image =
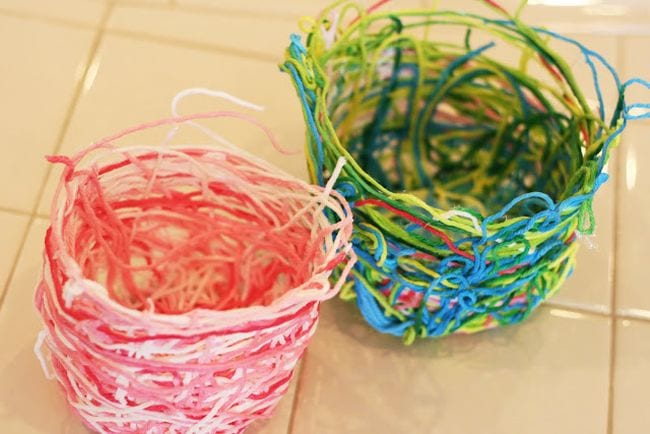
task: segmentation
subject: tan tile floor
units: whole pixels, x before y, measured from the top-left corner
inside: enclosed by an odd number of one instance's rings
[[[366,327],[352,307],[335,300],[324,307],[320,328],[291,388],[272,420],[256,424],[249,432],[260,434],[394,433],[431,434],[479,433],[484,434],[650,434],[650,288],[645,270],[650,239],[650,122],[640,122],[630,128],[616,157],[610,163],[611,180],[601,191],[595,206],[599,226],[595,238],[584,242],[576,272],[558,295],[523,325],[472,336],[457,336],[407,347]],[[318,11],[328,0],[237,1],[233,0],[26,0],[0,0],[0,129],[2,133],[0,171],[0,339],[0,434],[79,434],[87,432],[69,412],[55,384],[44,379],[31,349],[40,324],[32,307],[33,288],[39,272],[43,234],[57,171],[45,164],[44,154],[72,151],[100,137],[136,123],[168,115],[170,99],[181,89],[197,86],[224,90],[267,107],[261,116],[287,148],[302,150],[303,128],[299,106],[287,78],[276,67],[298,16]],[[561,8],[531,5],[525,17],[576,36],[605,55],[624,76],[650,76],[650,3],[646,0],[611,1],[606,4]],[[255,131],[230,124],[217,125],[232,140],[303,178],[306,174],[302,154],[281,158]],[[196,96],[180,105],[183,113],[224,107],[226,103]],[[650,101],[650,92],[635,91],[631,96],[638,102]],[[475,0],[453,1],[454,7],[477,8]],[[402,0],[401,5],[430,4],[430,0]]]

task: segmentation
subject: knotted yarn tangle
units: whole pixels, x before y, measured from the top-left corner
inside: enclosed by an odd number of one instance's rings
[[[608,179],[604,167],[628,119],[648,116],[632,112],[649,108],[647,104],[625,105],[625,88],[634,83],[648,87],[643,79],[621,83],[611,66],[600,55],[577,42],[547,30],[529,26],[491,0],[483,1],[497,16],[489,17],[447,10],[382,11],[383,1],[367,10],[353,1],[338,1],[314,19],[304,19],[305,44],[293,34],[282,69],[291,76],[301,102],[308,131],[306,151],[311,179],[324,185],[341,155],[349,161],[334,186],[350,202],[355,218],[353,244],[359,259],[340,296],[355,301],[366,320],[377,330],[402,337],[409,344],[417,337],[437,337],[456,332],[474,332],[523,320],[545,299],[554,294],[573,269],[577,250],[576,233],[591,233],[595,224],[590,204],[597,189]],[[559,43],[580,53],[593,77],[594,102],[587,100],[567,61],[552,48]],[[618,92],[613,107],[606,107],[601,85],[607,77]]]
[[[46,373],[51,369],[74,412],[94,431],[106,433],[241,433],[253,420],[268,418],[288,387],[295,367],[316,328],[320,302],[336,295],[355,259],[351,247],[352,214],[346,202],[332,187],[336,174],[325,188],[308,185],[240,149],[226,145],[157,147],[153,146],[118,147],[114,144],[124,135],[161,125],[185,126],[197,119],[220,117],[251,119],[235,112],[220,112],[162,120],[128,130],[97,143],[71,157],[57,156],[49,160],[65,165],[52,207],[51,224],[46,234],[43,275],[36,294],[36,305],[45,323],[36,348]],[[328,279],[337,264],[343,267],[339,282]],[[39,351],[44,342],[49,350],[45,356]]]

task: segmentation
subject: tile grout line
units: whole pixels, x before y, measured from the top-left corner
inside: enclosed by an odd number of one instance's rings
[[[621,146],[620,145],[614,155],[615,162],[614,191],[614,205],[613,228],[614,237],[612,247],[613,251],[612,262],[613,260],[611,287],[610,312],[610,350],[608,392],[607,423],[607,434],[613,434],[614,430],[615,392],[616,363],[617,359],[617,286],[618,266],[619,240],[620,208],[621,196],[620,191],[622,171],[622,159],[620,155]],[[624,37],[620,36],[616,38],[617,52],[617,67],[618,71],[624,71],[626,61],[625,54]]]
[[[97,28],[97,26],[80,20],[62,18],[58,17],[43,15],[38,13],[18,10],[0,7],[0,16],[8,17],[38,22],[53,25],[57,25],[72,28],[90,30]]]
[[[189,49],[194,49],[210,53],[220,53],[246,59],[277,63],[281,61],[280,57],[265,53],[245,50],[218,44],[205,43],[179,38],[170,37],[142,32],[135,30],[104,28],[102,33],[130,39]],[[159,9],[176,10],[191,13],[207,12],[249,16],[248,11],[231,9],[222,9],[207,7],[180,5],[174,0],[169,1],[173,3],[163,5],[136,1],[108,2],[114,7],[137,7],[143,9]],[[59,25],[64,27],[89,30],[97,27],[80,21],[70,20],[27,12],[0,8],[0,16],[6,16],[38,21],[53,25]],[[271,18],[276,19],[291,19],[296,23],[299,18],[288,15],[278,15]],[[640,119],[635,122],[642,125],[650,125],[650,120]],[[427,0],[422,0],[425,8],[429,7]],[[619,39],[626,35],[618,35]],[[633,315],[631,319],[637,319]],[[628,317],[624,315],[620,317]]]
[[[621,319],[629,320],[646,323],[650,322],[650,311],[641,310],[639,311],[635,311],[632,309],[623,309],[616,313],[616,318]]]
[[[611,291],[610,302],[610,338],[609,347],[610,353],[608,379],[608,396],[607,419],[607,434],[613,434],[614,402],[614,398],[616,359],[617,335],[617,308],[616,301],[617,279],[618,229],[619,215],[618,208],[620,195],[618,190],[620,175],[620,159],[618,153],[614,156],[616,167],[616,173],[613,180],[614,184],[614,211],[613,230],[614,228],[613,253],[612,282],[610,286]]]
[[[617,306],[616,302],[617,278],[618,235],[619,217],[619,213],[618,209],[620,192],[618,190],[620,175],[620,162],[619,153],[615,154],[616,172],[613,180],[615,193],[614,196],[614,215],[613,226],[614,230],[613,251],[613,260],[610,306],[610,343],[609,341],[610,352],[608,382],[608,399],[607,422],[607,434],[613,434],[614,402],[615,377],[616,361],[617,335]]]
[[[180,38],[168,37],[134,30],[106,28],[104,27],[102,32],[113,35],[141,41],[152,42],[165,45],[169,45],[183,48],[199,50],[212,53],[221,53],[247,59],[251,59],[263,61],[270,61],[276,63],[281,62],[281,57],[266,53],[244,50],[224,45],[205,43]],[[0,16],[4,16],[39,22],[52,25],[58,25],[64,27],[87,30],[91,30],[98,27],[96,26],[78,21],[46,16],[30,12],[26,12],[0,8]],[[135,3],[137,6],[150,9],[152,5],[142,4]],[[172,7],[179,10],[186,10],[177,6]],[[121,6],[127,6],[131,5],[129,2]],[[109,3],[113,7],[117,5]],[[165,8],[170,8],[170,6],[165,6]]]
[[[86,60],[83,72],[80,76],[76,86],[70,103],[68,107],[52,153],[55,154],[59,152],[62,146],[76,108],[78,102],[81,97],[84,84],[87,79],[90,68],[97,54],[101,42],[106,31],[106,27],[114,6],[113,0],[109,0],[107,4],[100,20],[98,23],[97,30],[91,43],[90,49]],[[37,196],[37,201],[31,213],[35,217],[38,213],[38,208],[41,200],[46,188],[47,180],[52,170],[52,165],[48,165],[43,183],[42,183]]]
[[[7,207],[3,206],[0,206],[0,212],[2,212],[15,215],[24,216],[31,216],[31,212],[26,211],[16,208]]]
[[[3,285],[0,288],[0,312],[1,312],[4,300],[6,297],[9,290],[9,285],[12,279],[14,274],[25,243],[27,239],[29,233],[33,218],[30,216],[20,237],[19,246],[16,250],[8,273],[5,279],[5,282],[0,282]]]
[[[60,149],[65,136],[78,101],[80,99],[84,83],[86,79],[91,64],[95,57],[113,8],[113,2],[109,1],[106,5],[98,24],[97,29],[90,46],[84,67],[83,73],[79,77],[58,134],[56,138],[55,145],[52,153],[57,153]],[[37,195],[34,205],[29,216],[27,226],[24,232],[9,272],[0,294],[0,312],[3,306],[4,301],[9,291],[9,286],[15,274],[19,260],[22,254],[29,233],[37,216],[39,204],[44,194],[48,178],[52,170],[51,165],[48,165],[40,188]]]
[[[571,304],[563,302],[547,301],[541,305],[553,309],[557,309],[564,310],[570,312],[593,316],[603,318],[609,319],[611,317],[611,313],[605,306],[599,305],[587,305]]]
[[[249,17],[269,19],[268,18],[284,21],[296,22],[304,15],[309,15],[309,13],[301,14],[293,14],[286,12],[281,12],[271,10],[260,12],[253,9],[252,10],[214,6],[208,6],[185,4],[180,4],[175,0],[169,0],[165,3],[155,3],[143,2],[135,0],[124,0],[119,2],[119,7],[134,8],[154,10],[175,10],[187,13],[217,15],[222,14],[237,17]],[[319,9],[312,14],[320,12]]]
[[[569,312],[587,315],[606,319],[629,320],[644,323],[650,323],[650,311],[642,311],[638,313],[627,310],[620,310],[617,312],[606,311],[604,307],[596,305],[592,306],[586,305],[577,305],[566,304],[562,302],[547,301],[540,305],[552,309],[559,309]]]
[[[268,18],[296,23],[304,16],[308,16],[313,17],[322,11],[322,8],[311,9],[302,13],[295,13],[280,11],[273,11],[269,10],[261,12],[251,9],[240,9],[236,7],[223,7],[211,5],[207,6],[196,4],[179,3],[178,0],[168,0],[164,3],[155,3],[136,0],[123,0],[118,3],[118,7],[129,8],[134,8],[154,10],[175,10],[186,13],[220,15],[218,14],[231,15],[237,17],[243,17]],[[613,34],[608,31],[603,31],[600,26],[593,26],[578,32],[584,35],[597,35],[614,37],[625,36],[647,36],[646,32],[641,33],[628,31],[623,30]],[[438,1],[420,0],[419,7],[426,9],[431,9]],[[552,23],[555,24],[566,24],[565,20]],[[639,120],[636,122],[650,122],[647,120]]]
[[[220,53],[237,57],[262,61],[279,63],[282,57],[264,53],[245,50],[227,46],[186,40],[179,38],[169,37],[131,30],[121,29],[110,29],[106,29],[106,33],[112,36],[116,36],[140,41],[151,42],[167,46],[172,46],[190,49],[194,49],[212,53]]]

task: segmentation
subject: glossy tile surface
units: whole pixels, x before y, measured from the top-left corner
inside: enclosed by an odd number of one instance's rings
[[[0,257],[0,300],[2,299],[7,282],[13,265],[20,247],[27,228],[29,217],[11,212],[0,211],[0,243],[3,253]]]
[[[0,65],[0,92],[3,102],[0,106],[0,128],[2,135],[0,170],[0,206],[26,211],[31,211],[44,178],[46,169],[44,155],[53,152],[55,147],[77,84],[84,67],[94,32],[90,30],[71,28],[14,17],[0,15],[0,52],[4,58]]]
[[[650,323],[631,320],[619,320],[617,326],[617,352],[619,356],[616,362],[614,400],[614,433],[619,434],[646,434],[650,428],[650,413],[647,406],[649,399],[648,392],[650,388]]]
[[[650,34],[643,36],[630,36],[623,38],[621,42],[624,55],[624,66],[627,73],[626,78],[633,78],[637,77],[647,79],[650,72],[650,64],[645,57],[640,54],[645,52],[650,42]],[[629,87],[626,93],[626,98],[628,103],[647,103],[650,98],[650,91],[642,86],[638,85],[634,85]],[[648,27],[650,31],[650,24]]]
[[[296,31],[298,17],[317,14],[330,1],[142,0],[5,0],[0,3],[1,96],[0,221],[0,343],[0,434],[89,434],[67,408],[55,383],[45,380],[32,348],[40,325],[32,304],[34,286],[40,272],[43,233],[48,221],[31,215],[46,216],[59,171],[56,167],[46,180],[47,166],[42,157],[58,148],[66,155],[98,139],[136,124],[171,115],[170,101],[180,90],[196,87],[222,90],[267,107],[264,112],[250,112],[273,129],[283,147],[296,153],[281,155],[259,131],[233,120],[207,121],[205,125],[299,177],[307,177],[303,154],[304,128],[300,107],[288,77],[277,70],[290,33]],[[323,307],[320,327],[297,376],[272,419],[254,424],[248,434],[358,434],[375,433],[450,434],[647,434],[650,430],[647,407],[650,382],[650,297],[644,265],[650,258],[646,246],[650,245],[650,120],[632,123],[608,168],[611,178],[598,194],[594,203],[597,225],[595,236],[583,239],[576,270],[559,293],[522,325],[470,336],[457,336],[405,347],[395,338],[377,334],[362,321],[353,306],[335,300]],[[552,3],[577,4],[580,0],[532,0],[522,18],[573,37],[602,54],[619,72],[622,79],[637,76],[650,78],[647,48],[650,44],[650,3],[646,0],[598,0],[584,6],[548,6]],[[590,75],[580,51],[560,43],[552,45],[566,58],[592,105],[597,104],[595,91],[589,89]],[[413,8],[437,3],[439,7],[486,13],[485,5],[475,0],[393,0],[393,7]],[[181,114],[237,108],[224,100],[199,95],[185,98],[178,107]],[[161,144],[169,130],[162,128],[125,139],[120,144]],[[650,92],[637,85],[626,92],[627,103],[650,103]],[[177,143],[210,143],[207,138],[194,130],[183,130]],[[603,83],[606,105],[617,99],[612,81]],[[501,0],[506,7],[514,7],[520,0]]]
[[[276,63],[194,48],[170,46],[157,42],[107,34],[93,61],[97,72],[85,82],[84,89],[61,149],[62,153],[71,153],[92,142],[131,126],[156,119],[171,116],[170,102],[177,93],[187,88],[200,87],[224,91],[265,107],[263,112],[249,112],[272,129],[282,147],[293,155],[284,156],[270,144],[266,136],[256,128],[247,126],[242,121],[226,119],[205,123],[229,140],[273,162],[290,173],[306,179],[306,168],[303,156],[303,131],[302,115],[289,78],[280,72]],[[179,114],[185,114],[238,108],[224,100],[199,95],[190,97],[179,104]],[[161,128],[124,140],[128,144],[140,143],[158,144],[165,138],[168,129]],[[39,206],[39,213],[47,214],[59,171],[54,171],[48,181],[44,196]],[[202,143],[211,143],[202,134],[191,134],[190,139]]]
[[[351,306],[333,302],[324,309],[318,331],[304,362],[305,373],[300,388],[294,433],[340,433],[407,432],[415,434],[460,434],[471,432],[490,434],[606,432],[609,346],[609,320],[544,307],[527,323],[504,330],[471,336],[455,336],[449,339],[422,343],[406,348],[397,339],[379,335],[364,324]]]
[[[47,20],[61,21],[65,23],[87,27],[93,27],[98,24],[106,7],[109,2],[104,0],[60,0],[54,1],[32,0],[3,0],[0,4],[0,11],[5,11],[9,13]]]
[[[638,124],[631,126],[624,140],[621,152],[621,197],[619,205],[619,210],[621,222],[618,236],[619,242],[617,253],[617,263],[618,271],[617,276],[618,300],[617,307],[622,312],[644,315],[650,318],[650,291],[648,291],[647,276],[643,264],[648,260],[648,247],[650,243],[650,234],[645,228],[650,222],[650,166],[650,124]]]
[[[222,12],[204,9],[187,11],[169,7],[165,8],[153,9],[142,6],[129,4],[122,6],[118,4],[107,27],[112,31],[139,35],[164,40],[193,43],[202,46],[252,56],[262,57],[277,63],[282,60],[284,52],[289,42],[289,35],[299,30],[294,18],[269,20],[267,16],[260,14],[245,14],[230,11]],[[258,28],[264,28],[264,38],[262,42],[257,32]]]
[[[281,18],[288,17],[296,19],[306,16],[316,16],[326,7],[334,3],[329,0],[278,0],[271,2],[260,1],[250,2],[244,2],[237,0],[221,0],[217,3],[211,0],[176,0],[180,6],[211,8],[219,10],[230,11],[246,12],[250,14],[257,14],[275,18]],[[386,7],[419,8],[427,0],[397,0],[391,3],[397,6],[389,5]],[[377,0],[360,0],[359,3],[368,6],[377,3]]]

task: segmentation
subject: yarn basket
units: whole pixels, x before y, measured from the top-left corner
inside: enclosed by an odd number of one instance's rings
[[[196,121],[208,118],[239,118],[260,125],[246,115],[225,111],[167,119],[136,127],[100,141],[72,156],[52,156],[49,161],[65,165],[52,207],[51,223],[46,233],[43,274],[34,301],[45,325],[35,346],[44,370],[61,385],[70,407],[89,428],[97,432],[165,434],[180,433],[242,433],[255,419],[268,418],[290,384],[294,369],[316,328],[320,303],[337,293],[354,261],[349,241],[352,229],[351,211],[342,196],[328,184],[325,188],[312,186],[229,144],[117,147],[120,138],[135,132],[159,126],[172,126],[172,135],[181,127],[201,127]],[[339,282],[329,278],[336,265]]]
[[[594,232],[592,200],[599,187],[607,180],[606,163],[629,119],[647,118],[648,104],[626,104],[624,95],[631,84],[648,88],[648,82],[637,78],[623,83],[602,56],[571,39],[545,29],[528,26],[519,17],[523,7],[511,14],[492,0],[483,0],[488,16],[451,10],[382,11],[384,0],[368,9],[355,2],[339,0],[316,17],[301,20],[305,38],[293,34],[281,69],[290,75],[302,106],[307,129],[306,155],[312,182],[327,184],[340,156],[349,160],[334,186],[349,202],[354,216],[353,247],[359,259],[341,293],[341,298],[355,302],[366,321],[378,331],[401,337],[407,345],[419,337],[439,337],[456,332],[471,333],[524,321],[540,303],[554,294],[574,269],[579,236]],[[553,47],[560,45],[579,54],[594,82],[578,83],[567,61]],[[617,92],[609,108],[600,85],[606,79]],[[587,99],[582,83],[593,99]]]

